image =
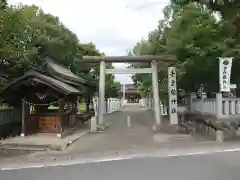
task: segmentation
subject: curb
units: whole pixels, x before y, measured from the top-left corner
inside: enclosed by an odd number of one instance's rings
[[[0,151],[3,150],[5,151],[10,150],[28,151],[61,151],[65,149],[75,142],[76,141],[81,138],[85,135],[89,133],[89,131],[87,131],[79,134],[79,136],[78,136],[72,140],[67,141],[67,142],[62,145],[25,145],[19,144],[15,146],[10,144],[0,144]]]
[[[70,146],[72,144],[76,141],[89,133],[91,131],[84,131],[86,132],[82,132],[79,136],[72,140],[70,140],[61,147],[61,150],[63,150]]]
[[[10,150],[11,152],[11,150],[15,151],[13,150],[18,151],[33,151],[31,152],[36,151],[36,152],[39,151],[37,152],[42,151],[46,151],[50,149],[50,147],[46,148],[42,147],[30,148],[32,147],[23,147],[25,148],[19,147],[8,147],[7,145],[5,146],[0,148],[0,151],[6,151]]]

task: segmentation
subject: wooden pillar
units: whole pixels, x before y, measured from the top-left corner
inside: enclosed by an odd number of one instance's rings
[[[61,99],[59,105],[59,128],[57,136],[60,137],[64,136],[63,135],[63,131],[64,131],[63,127],[63,123],[64,109],[65,100],[63,99]]]
[[[77,107],[76,100],[72,100],[71,103],[70,115],[69,128],[73,128],[76,124],[75,118],[77,113]]]
[[[90,104],[91,100],[92,99],[90,95],[87,97],[86,108],[86,112],[89,112],[90,108]]]
[[[76,121],[77,107],[77,103],[75,101],[74,104],[73,109],[74,107],[73,112],[73,126],[76,126]]]
[[[25,101],[23,97],[22,102],[22,116],[21,117],[22,125],[21,132],[22,130],[21,135],[22,137],[26,136],[25,120]]]
[[[77,101],[76,99],[77,107],[77,112],[80,113],[80,107],[79,109],[80,105],[80,101],[81,97],[79,96],[77,96]]]
[[[68,127],[67,126],[68,129],[72,128],[72,118],[73,108],[73,104],[72,100],[68,103],[70,103],[69,108],[68,112],[69,110],[70,112],[69,116]]]

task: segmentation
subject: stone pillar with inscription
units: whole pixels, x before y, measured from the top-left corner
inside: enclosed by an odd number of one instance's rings
[[[175,125],[178,124],[177,107],[177,93],[176,76],[176,68],[174,67],[169,67],[168,70],[168,84],[169,100],[169,115],[170,123],[171,125]]]

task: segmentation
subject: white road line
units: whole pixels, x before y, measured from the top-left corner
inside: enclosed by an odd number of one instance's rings
[[[183,156],[187,156],[202,155],[207,154],[220,153],[229,152],[233,152],[240,151],[240,149],[238,148],[236,149],[229,149],[221,150],[207,151],[191,152],[186,153],[174,154],[169,154],[164,157],[172,157]]]
[[[118,156],[116,158],[116,156],[100,158],[88,159],[81,159],[72,161],[68,161],[56,163],[49,163],[36,165],[31,165],[31,164],[13,167],[8,167],[0,168],[0,170],[4,171],[11,170],[25,169],[36,168],[51,167],[62,166],[66,166],[82,164],[96,163],[103,162],[119,161],[123,160],[127,160],[136,158],[140,159],[141,158],[151,158],[155,157],[162,158],[172,157],[189,156],[200,155],[217,153],[232,152],[240,151],[240,148],[234,148],[232,149],[212,150],[199,151],[182,153],[183,152],[178,152],[170,154],[165,154],[159,151],[154,153],[141,154],[137,154]]]

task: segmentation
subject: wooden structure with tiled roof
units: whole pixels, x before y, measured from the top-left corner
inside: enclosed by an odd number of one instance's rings
[[[121,87],[121,96],[124,97],[125,101],[126,99],[128,103],[134,103],[139,102],[139,99],[141,99],[141,96],[137,88],[134,84],[122,84]]]
[[[83,96],[84,88],[94,88],[93,86],[89,85],[85,79],[78,76],[73,73],[67,68],[56,63],[50,59],[46,59],[46,68],[44,73],[40,71],[36,70],[31,70],[5,87],[0,93],[0,96],[8,103],[15,107],[22,107],[22,136],[34,133],[55,133],[59,136],[62,137],[65,130],[69,129],[75,126],[77,122],[76,120],[77,106],[77,98]],[[50,105],[58,106],[59,107],[52,110],[48,108]]]

